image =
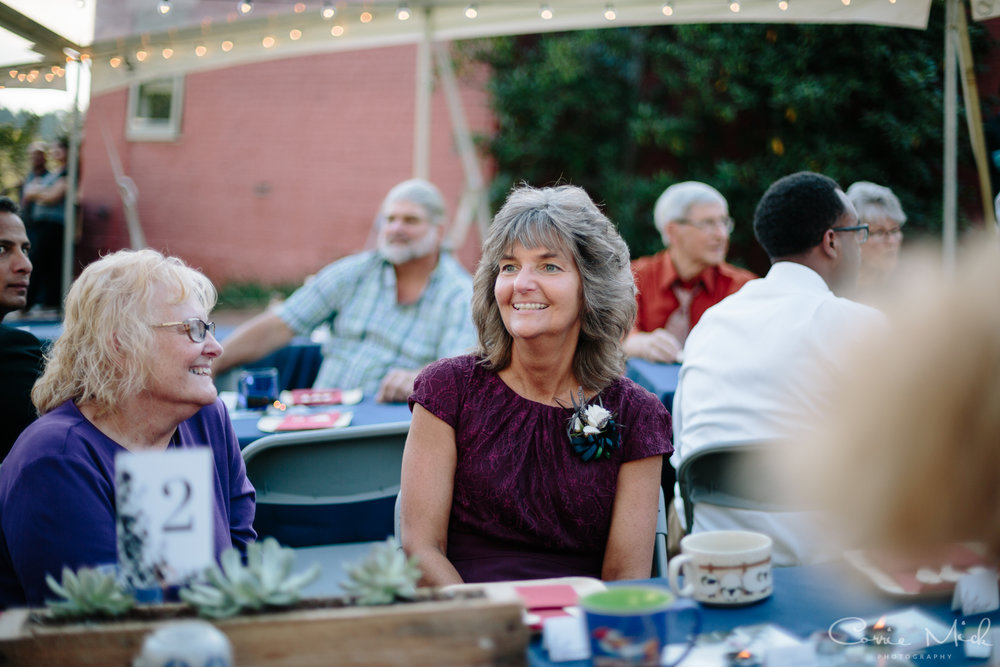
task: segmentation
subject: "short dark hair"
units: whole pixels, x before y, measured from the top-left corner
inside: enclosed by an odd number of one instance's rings
[[[832,227],[845,210],[844,201],[836,194],[840,187],[834,180],[824,175],[812,172],[799,172],[784,177],[774,182],[766,191],[756,208],[753,227],[755,236],[772,261],[804,252],[820,243],[827,229]]]
[[[0,197],[0,213],[11,213],[17,215],[20,211],[18,204],[8,197]]]

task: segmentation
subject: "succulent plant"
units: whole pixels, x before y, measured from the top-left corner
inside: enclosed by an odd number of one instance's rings
[[[289,548],[282,548],[274,538],[267,538],[260,542],[251,543],[247,550],[247,564],[243,566],[241,553],[236,548],[225,551],[220,558],[221,566],[213,565],[205,571],[205,583],[191,583],[180,591],[180,598],[196,607],[202,616],[214,618],[223,618],[235,615],[245,609],[257,609],[292,605],[301,598],[301,588],[315,580],[320,574],[319,564],[315,564],[307,571],[293,575],[291,571],[294,561],[294,551]]]
[[[373,605],[390,604],[399,599],[413,599],[417,592],[417,583],[421,576],[417,557],[408,557],[397,545],[394,539],[390,537],[385,542],[374,545],[369,554],[363,561],[348,568],[349,580],[340,585],[349,594],[357,596],[357,605]]]
[[[62,599],[49,600],[45,603],[54,617],[72,617],[102,615],[115,616],[123,614],[134,606],[136,600],[120,586],[114,574],[89,568],[80,568],[75,574],[68,566],[62,569],[62,582],[57,582],[51,574],[46,574],[46,582],[50,589]]]

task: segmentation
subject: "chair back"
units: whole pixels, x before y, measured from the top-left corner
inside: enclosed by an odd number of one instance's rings
[[[400,483],[402,454],[410,422],[394,423],[278,434],[263,437],[247,446],[243,451],[248,477],[257,491],[254,526],[260,537],[272,536],[285,546],[297,547],[382,540],[394,533],[394,506]]]
[[[664,492],[662,486],[659,489],[658,509],[657,514],[654,548],[654,557],[652,571],[652,577],[667,577],[668,547],[667,534],[668,530],[667,511]]]
[[[682,461],[677,474],[681,497],[683,501],[687,531],[691,532],[695,505],[700,502],[726,507],[765,511],[780,511],[790,509],[781,492],[781,486],[775,482],[771,461],[778,447],[771,442],[751,441],[739,441],[717,444],[700,448]]]

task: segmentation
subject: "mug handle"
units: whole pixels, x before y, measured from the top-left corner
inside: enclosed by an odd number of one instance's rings
[[[678,578],[684,565],[692,561],[691,555],[686,554],[679,554],[670,559],[668,567],[668,582],[671,590],[676,596],[690,597],[694,595],[695,590],[694,581],[686,580],[684,588],[680,588]]]
[[[689,640],[686,648],[676,661],[666,667],[676,667],[690,652],[693,648],[701,631],[702,623],[701,611],[699,605],[689,598],[679,599],[668,609],[668,617],[672,614],[678,614],[688,611],[692,613],[692,627]]]

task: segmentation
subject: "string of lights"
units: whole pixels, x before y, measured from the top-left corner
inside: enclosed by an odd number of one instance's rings
[[[403,25],[433,8],[437,21],[452,11],[456,21],[478,22],[501,12],[530,9],[531,3],[456,2],[443,4],[421,0],[398,1],[313,0],[309,2],[286,0],[224,0],[233,3],[233,18],[216,28],[211,20],[203,20],[200,26],[181,29],[166,23],[162,32],[149,32],[120,39],[113,44],[94,45],[89,53],[78,54],[80,61],[93,58],[95,65],[122,70],[180,59],[206,59],[213,54],[249,53],[254,50],[270,50],[298,42],[314,44],[316,39],[343,39],[354,31],[387,21]],[[639,2],[635,0],[610,0],[591,9],[606,23],[614,23],[625,17],[629,25],[642,21],[654,24],[669,21],[685,22],[693,9],[701,12],[708,3],[718,3],[720,11],[741,14],[767,5],[789,15],[787,20],[795,20],[795,6],[804,0],[667,0],[663,2]],[[61,64],[38,64],[9,69],[8,76],[22,84],[54,80],[66,74]],[[541,22],[553,21],[561,14],[582,12],[580,4],[552,0],[533,5]],[[158,15],[166,18],[175,13],[177,0],[147,0]],[[826,0],[850,8],[852,0]],[[888,5],[896,5],[899,0],[880,0]],[[246,20],[247,28],[238,28]]]

